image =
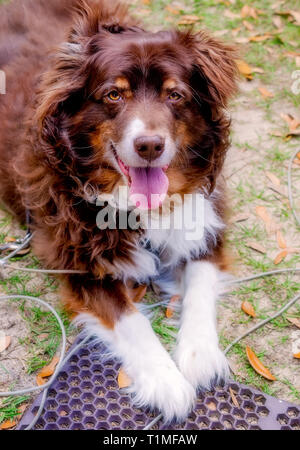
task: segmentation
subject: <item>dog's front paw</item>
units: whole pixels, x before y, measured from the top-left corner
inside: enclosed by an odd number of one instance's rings
[[[216,343],[202,341],[201,343],[196,339],[192,342],[181,339],[177,346],[174,357],[179,369],[184,376],[195,388],[200,387],[205,389],[209,389],[214,385],[226,381],[229,376],[229,365],[224,355]]]
[[[180,422],[184,420],[188,415],[193,406],[196,397],[196,393],[193,387],[184,377],[177,368],[173,361],[168,362],[163,365],[154,365],[148,370],[142,369],[139,373],[135,374],[133,386],[130,389],[134,396],[134,403],[140,406],[149,406],[152,410],[157,408],[163,415],[165,420],[169,422],[173,419]]]

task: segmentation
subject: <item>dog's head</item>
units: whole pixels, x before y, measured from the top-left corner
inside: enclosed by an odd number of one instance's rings
[[[228,98],[234,93],[236,71],[232,49],[201,32],[196,34],[177,31],[147,32],[130,23],[126,23],[126,15],[119,9],[112,14],[122,16],[118,23],[109,23],[109,13],[98,8],[87,6],[81,10],[78,21],[69,36],[69,40],[56,56],[55,66],[47,76],[43,90],[43,98],[37,111],[41,126],[42,139],[48,143],[47,157],[51,165],[99,191],[110,192],[119,184],[128,184],[131,193],[143,194],[146,200],[141,207],[156,208],[166,193],[188,193],[200,188],[207,192],[212,190],[223,161],[228,142],[228,131],[229,121],[224,111]],[[151,203],[151,194],[157,194],[154,199]]]

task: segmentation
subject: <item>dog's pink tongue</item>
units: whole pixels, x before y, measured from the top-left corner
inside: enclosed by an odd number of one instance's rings
[[[138,207],[142,209],[157,209],[162,203],[167,193],[169,182],[168,178],[162,168],[137,168],[131,167],[129,170],[129,175],[131,179],[130,194],[130,200]]]

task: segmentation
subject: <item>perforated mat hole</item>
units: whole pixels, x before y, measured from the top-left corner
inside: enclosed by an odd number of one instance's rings
[[[254,398],[255,403],[259,406],[263,406],[265,404],[266,400],[266,398],[259,394],[260,395],[255,395]]]
[[[95,412],[95,408],[91,405],[87,406],[84,406],[83,410],[83,414],[86,416],[93,416]]]
[[[76,377],[72,376],[71,378],[70,376],[69,385],[73,387],[79,386],[80,382],[80,378],[78,377]]]
[[[197,407],[199,406],[197,406],[195,410],[195,412],[199,415],[204,415],[208,412],[207,411],[206,407],[202,406]]]
[[[222,419],[225,428],[227,429],[231,429],[233,428],[233,424],[234,422],[231,416],[229,415],[227,416],[223,416],[223,421]]]
[[[258,424],[258,420],[259,420],[257,416],[255,414],[251,413],[246,416],[246,418],[247,422],[252,425],[256,425]]]
[[[291,407],[287,409],[287,415],[292,418],[294,418],[298,416],[299,412],[300,411],[296,408]]]
[[[237,419],[242,419],[245,415],[245,411],[244,413],[243,409],[234,407],[233,410],[233,416]]]
[[[260,416],[265,417],[269,415],[269,411],[265,406],[261,406],[257,408],[257,412]]]
[[[48,410],[53,410],[57,409],[58,405],[58,403],[53,399],[48,399],[48,400],[45,405],[45,409]],[[33,414],[35,415],[37,413],[38,409],[38,407],[36,407],[35,409],[34,407]],[[36,412],[35,410],[36,408]]]
[[[62,372],[58,375],[57,380],[59,381],[63,381],[67,380],[68,376],[66,372]]]
[[[56,423],[56,422],[58,418],[58,416],[56,412],[46,412],[44,416],[45,419],[47,423]]]
[[[34,428],[37,429],[44,429],[45,427],[45,421],[43,419],[39,419]]]
[[[211,430],[222,430],[223,428],[222,424],[219,422],[215,422],[217,423],[213,423],[211,426]]]
[[[70,429],[73,430],[84,430],[83,424],[79,423],[75,423],[73,424],[72,424]]]
[[[242,399],[245,400],[251,400],[252,398],[252,392],[250,390],[246,389],[242,389],[240,394]]]
[[[94,388],[93,392],[96,396],[100,397],[104,397],[105,395],[105,389],[102,387],[97,387],[95,388]]]
[[[111,415],[113,416],[110,416],[110,422],[111,426],[116,427],[120,427],[121,422],[119,416],[115,415]]]
[[[78,411],[73,411],[70,416],[73,422],[81,422],[83,418],[83,416],[81,412],[81,411],[76,410]]]
[[[74,398],[79,398],[81,394],[81,390],[78,388],[71,388],[69,392],[71,397]]]
[[[253,402],[249,401],[244,401],[243,406],[246,412],[254,412],[255,410],[255,404]]]
[[[289,420],[289,418],[284,414],[280,414],[277,416],[277,420],[281,425],[285,425],[288,424]]]
[[[90,393],[84,392],[86,393],[82,394],[81,399],[84,403],[92,403],[94,398],[93,399],[93,395]]]
[[[219,408],[221,413],[223,414],[227,414],[229,413],[231,409],[226,402],[225,404],[223,403],[221,403],[220,408]]]
[[[107,410],[112,414],[118,414],[120,410],[120,406],[116,403],[110,405],[108,405]]]
[[[219,420],[220,416],[220,413],[217,411],[209,411],[208,416],[209,414],[209,416],[212,421],[216,421]]]
[[[95,428],[96,424],[96,422],[94,418],[90,417],[86,418],[85,418],[83,422],[85,428],[87,429],[91,429]]]
[[[102,410],[97,410],[95,416],[96,417],[98,421],[103,421],[107,419],[108,417],[108,412],[105,410],[100,409]]]
[[[104,399],[98,400],[98,398],[95,402],[95,407],[98,409],[105,408],[107,404],[106,400]]]
[[[60,394],[57,396],[57,400],[59,404],[61,404],[68,403],[69,399],[69,397],[65,392],[64,394]]]
[[[236,428],[238,430],[244,430],[248,429],[248,426],[246,422],[242,420],[238,420],[236,423],[235,429]]]
[[[58,411],[59,416],[63,417],[69,415],[70,411],[70,409],[65,407],[63,408],[59,408]]]
[[[123,422],[123,424],[122,429],[129,430],[129,429],[133,429],[135,428],[135,424],[132,422],[127,420]]]
[[[69,403],[71,409],[76,410],[81,410],[82,406],[82,402],[79,400],[71,400]]]
[[[300,430],[300,420],[296,419],[292,419],[291,422],[291,424],[290,425],[293,430]]]
[[[48,397],[51,398],[55,398],[56,396],[56,391],[52,388],[53,389],[49,389],[48,393]]]
[[[64,429],[68,429],[70,427],[71,423],[69,419],[67,418],[62,418],[58,420],[58,422],[59,428]]]
[[[199,427],[199,428],[203,429],[207,429],[209,426],[209,422],[207,418],[202,416],[201,418],[201,416],[197,418],[197,423]]]

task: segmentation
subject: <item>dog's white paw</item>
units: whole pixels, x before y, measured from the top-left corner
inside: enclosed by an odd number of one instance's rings
[[[134,382],[130,389],[134,395],[133,402],[139,406],[149,406],[152,410],[157,408],[163,415],[166,421],[176,420],[177,421],[182,421],[187,417],[193,406],[196,396],[196,392],[192,385],[187,381],[177,368],[173,361],[171,360],[162,365],[154,365],[148,370],[143,369],[136,373],[134,378]]]
[[[178,344],[175,351],[174,357],[179,369],[184,376],[195,388],[200,387],[206,389],[210,389],[213,385],[227,380],[230,372],[228,363],[225,356],[219,348],[217,343],[211,342],[207,340],[200,342],[196,339],[191,342],[190,340],[181,339]]]

